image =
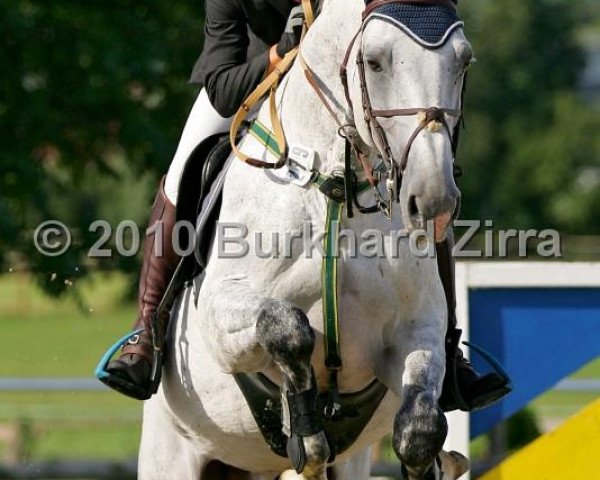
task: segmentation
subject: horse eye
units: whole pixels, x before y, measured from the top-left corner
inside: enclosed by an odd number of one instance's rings
[[[367,63],[367,64],[372,71],[377,72],[381,72],[383,69],[381,65],[381,64],[376,61],[372,60],[368,60]]]

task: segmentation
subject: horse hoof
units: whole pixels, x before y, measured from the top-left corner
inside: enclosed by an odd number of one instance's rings
[[[299,439],[303,445],[303,455],[305,461],[300,474],[293,470],[287,470],[280,476],[280,480],[327,480],[326,472],[327,466],[327,462],[330,457],[330,448],[325,435],[323,431],[316,434]]]
[[[463,455],[456,451],[444,452],[446,451],[440,452],[440,457],[444,474],[443,480],[457,480],[469,470],[470,466],[469,460]]]
[[[297,480],[301,478],[302,477],[293,470],[287,470],[281,474],[278,480]]]
[[[304,445],[307,457],[307,465],[318,466],[316,467],[325,466],[330,457],[331,453],[330,447],[325,433],[322,430],[320,433],[303,438]]]
[[[314,476],[306,476],[306,471],[301,474],[296,473],[294,470],[287,470],[281,474],[278,480],[328,480],[324,472],[322,475]]]

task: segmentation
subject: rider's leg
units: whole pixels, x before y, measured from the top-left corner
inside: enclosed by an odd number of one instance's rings
[[[448,325],[446,337],[446,349],[447,365],[442,394],[439,401],[441,407],[446,411],[458,409],[466,411],[483,408],[497,401],[510,392],[510,388],[499,374],[491,373],[481,376],[475,371],[470,363],[464,356],[459,346],[461,330],[457,329],[455,285],[454,259],[452,253],[454,242],[453,233],[449,232],[445,241],[436,245],[436,253],[439,273],[444,289],[448,307]]]
[[[109,364],[106,371],[124,381],[123,382],[106,380],[108,385],[132,397],[145,399],[151,378],[151,370],[153,358],[153,348],[151,332],[153,316],[160,302],[180,258],[173,249],[171,237],[176,220],[176,208],[167,198],[164,192],[164,177],[151,210],[148,232],[144,242],[143,260],[138,292],[138,314],[133,329],[143,331],[130,339],[123,349],[120,357]],[[168,315],[160,321],[159,327],[165,332],[168,322]],[[133,384],[137,388],[127,389],[129,383]]]
[[[212,106],[203,88],[196,100],[185,126],[177,150],[166,177],[161,183],[150,215],[149,232],[144,243],[144,251],[138,298],[138,317],[133,329],[143,329],[140,334],[133,337],[124,347],[120,357],[109,364],[107,368],[109,373],[124,380],[124,382],[105,382],[110,386],[130,396],[142,399],[146,397],[138,392],[146,392],[149,387],[153,354],[151,334],[151,325],[152,319],[171,279],[179,259],[173,248],[172,235],[176,220],[176,206],[179,184],[188,158],[198,144],[210,136],[225,131],[229,128],[230,120],[220,116]],[[163,334],[167,329],[169,317],[165,316],[159,324]],[[138,388],[129,389],[125,386],[132,383]]]
[[[177,204],[178,190],[185,167],[190,156],[193,151],[202,141],[211,136],[228,130],[232,119],[221,117],[211,104],[205,89],[202,89],[193,107],[185,125],[175,154],[168,171],[165,183],[165,192],[167,197],[173,204]]]

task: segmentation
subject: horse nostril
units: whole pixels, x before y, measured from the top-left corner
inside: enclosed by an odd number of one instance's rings
[[[416,200],[416,196],[412,195],[409,198],[408,206],[408,210],[410,217],[418,215],[419,212]]]

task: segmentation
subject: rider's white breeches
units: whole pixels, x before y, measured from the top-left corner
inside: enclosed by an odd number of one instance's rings
[[[165,182],[165,193],[168,199],[175,205],[177,201],[179,185],[185,166],[190,155],[198,144],[207,138],[215,134],[228,131],[231,122],[231,118],[224,118],[219,115],[210,102],[207,94],[204,88],[203,88],[193,106],[185,125],[175,154],[168,171]]]

